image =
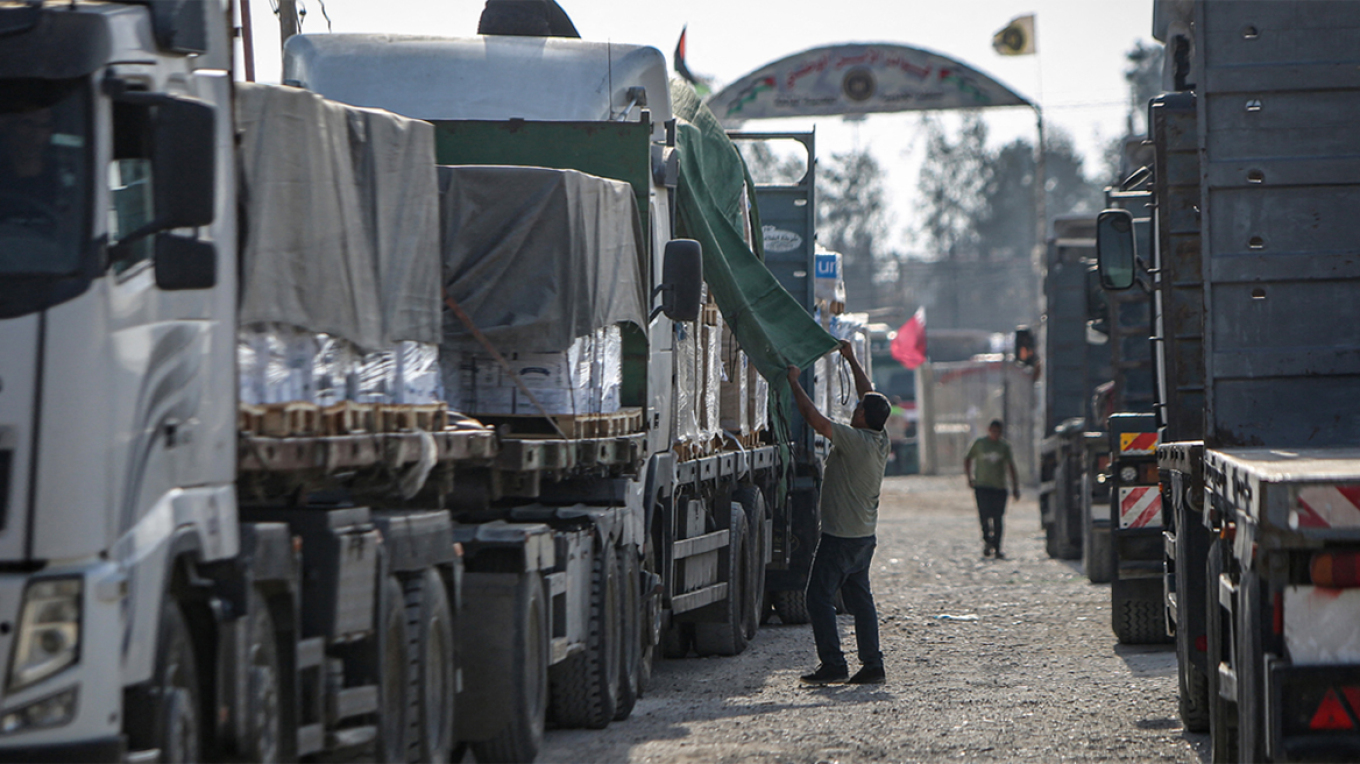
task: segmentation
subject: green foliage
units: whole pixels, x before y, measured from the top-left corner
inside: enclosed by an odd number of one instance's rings
[[[887,218],[883,169],[873,155],[864,149],[850,152],[832,154],[829,159],[819,164],[817,191],[819,241],[826,249],[842,253],[848,300],[854,305],[877,305],[876,278],[880,270],[880,259],[886,256],[882,244],[887,232]]]
[[[1019,138],[995,150],[986,147],[987,127],[978,114],[968,114],[955,136],[948,135],[939,119],[926,118],[927,152],[918,185],[924,205],[924,221],[918,233],[932,255],[945,260],[1002,260],[1028,257],[1037,241],[1035,199],[1036,155],[1032,142]],[[1098,211],[1102,201],[1100,188],[1085,177],[1082,159],[1069,135],[1060,130],[1049,128],[1045,156],[1046,216],[1052,217]]]

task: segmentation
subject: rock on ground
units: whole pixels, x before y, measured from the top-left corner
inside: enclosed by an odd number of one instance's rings
[[[972,497],[961,477],[904,477],[885,480],[873,576],[889,682],[882,686],[801,687],[797,677],[816,665],[810,626],[765,625],[745,653],[737,657],[659,661],[649,694],[639,702],[631,718],[601,731],[549,730],[539,762],[745,762],[769,763],[975,760],[1194,762],[1207,759],[1206,736],[1184,733],[1177,715],[1175,654],[1170,648],[1118,646],[1110,627],[1109,587],[1090,585],[1077,565],[1047,558],[1034,500],[1027,497],[1007,508],[1004,561],[984,560]],[[854,672],[852,618],[841,616],[841,630]],[[976,614],[977,621],[941,621],[935,616]]]

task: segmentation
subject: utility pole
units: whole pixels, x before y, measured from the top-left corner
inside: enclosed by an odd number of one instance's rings
[[[242,41],[243,45],[243,59],[246,82],[255,82],[253,27],[250,12],[250,0],[240,0],[238,8],[240,16]]]
[[[280,36],[281,46],[285,44],[289,38],[300,32],[300,24],[298,15],[297,0],[278,0],[278,12],[280,27]]]

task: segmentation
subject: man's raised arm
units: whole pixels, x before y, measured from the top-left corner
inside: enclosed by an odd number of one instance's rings
[[[840,353],[849,362],[855,382],[857,397],[861,399],[867,394],[874,391],[873,383],[865,372],[855,356],[852,343],[848,340],[841,340],[839,348]]]
[[[787,369],[788,378],[798,410],[808,424],[818,433],[829,439],[832,435],[832,422],[820,412],[802,387],[799,381],[801,370],[796,366],[790,365]]]

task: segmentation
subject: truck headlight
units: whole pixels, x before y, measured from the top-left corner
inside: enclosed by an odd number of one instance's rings
[[[82,580],[76,578],[36,580],[26,588],[8,681],[8,691],[13,692],[45,679],[74,664],[79,656]]]

